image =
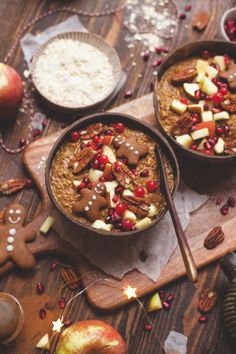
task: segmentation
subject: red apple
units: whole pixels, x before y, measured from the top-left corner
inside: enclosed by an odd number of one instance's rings
[[[123,339],[120,335],[114,328],[102,321],[96,320],[84,320],[76,323],[67,328],[63,333],[57,348],[56,354],[86,354],[90,353],[103,354],[126,354],[126,345]]]
[[[22,102],[23,96],[23,88],[22,81],[18,73],[11,67],[6,64],[0,63],[0,124],[3,123],[6,119],[10,118],[16,114]]]

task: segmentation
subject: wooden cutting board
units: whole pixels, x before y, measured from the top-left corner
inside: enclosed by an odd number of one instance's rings
[[[107,275],[90,263],[76,250],[70,245],[61,239],[56,233],[52,232],[49,236],[42,236],[39,232],[35,241],[29,245],[30,250],[36,255],[53,254],[60,255],[67,258],[78,267],[83,280],[84,287],[88,286],[96,280],[101,279],[87,290],[87,296],[90,303],[98,309],[103,310],[111,310],[119,307],[131,301],[123,294],[124,288],[128,285],[137,288],[137,295],[141,297],[185,275],[185,270],[178,246],[174,252],[165,268],[163,270],[159,279],[154,283],[145,275],[136,270],[134,270],[125,275],[121,281]],[[198,269],[218,259],[227,253],[236,249],[236,233],[233,231],[236,226],[236,220],[232,211],[226,218],[221,216],[213,201],[209,202],[193,214],[190,219],[190,224],[187,230],[187,238],[195,260]],[[24,164],[39,190],[42,198],[42,205],[39,214],[32,223],[37,231],[42,223],[52,210],[52,206],[47,195],[44,180],[45,162],[52,146],[60,134],[60,131],[50,136],[40,139],[29,145],[24,154],[23,159]],[[129,102],[112,110],[112,111],[131,115],[152,125],[156,125],[152,99],[152,95],[150,94]],[[212,227],[217,224],[221,224],[227,237],[223,243],[213,250],[206,250],[203,246],[203,241],[206,235]],[[0,268],[0,274],[2,274],[14,265],[9,261],[4,267]]]

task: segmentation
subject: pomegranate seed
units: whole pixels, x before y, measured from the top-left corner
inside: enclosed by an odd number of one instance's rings
[[[222,102],[224,98],[222,94],[219,92],[217,93],[213,96],[213,101],[218,104]]]
[[[123,132],[125,128],[124,124],[120,122],[118,124],[117,122],[114,126],[116,132],[120,134],[123,133]]]
[[[70,136],[70,141],[73,142],[77,142],[78,141],[80,137],[80,133],[77,131],[73,131]]]
[[[230,129],[231,128],[227,125],[225,125],[224,128],[224,132],[225,136],[228,136]]]
[[[208,50],[203,50],[201,53],[201,57],[205,59],[208,59],[210,56],[210,54]]]
[[[88,186],[88,188],[92,189],[94,187],[95,183],[96,182],[90,182]]]
[[[113,181],[114,180],[114,176],[111,174],[108,175],[104,177],[105,179],[105,181]]]
[[[158,185],[156,181],[148,181],[146,184],[146,185],[148,192],[149,192],[151,193],[156,191]]]
[[[220,208],[220,211],[223,216],[227,215],[229,210],[229,206],[226,204],[224,205]]]
[[[128,163],[128,159],[126,158],[122,158],[121,161],[123,164],[127,165]]]
[[[186,104],[187,104],[187,99],[185,98],[181,98],[180,101],[181,103]]]
[[[210,156],[211,155],[213,154],[211,150],[207,149],[205,149],[204,152],[205,154]]]
[[[209,105],[208,104],[204,104],[203,109],[205,110],[203,111],[208,111],[209,109]]]
[[[46,310],[42,308],[42,309],[39,310],[39,315],[40,319],[43,319],[41,320],[45,319],[46,315]]]
[[[122,202],[120,202],[120,203],[116,205],[115,210],[118,215],[123,215],[127,208],[126,204]]]
[[[140,177],[148,177],[149,176],[149,172],[147,169],[140,172]]]
[[[220,205],[222,203],[223,199],[221,197],[217,197],[216,202],[215,200],[216,205]]]
[[[70,326],[73,322],[72,320],[68,319],[69,320],[65,320],[63,323],[64,327],[66,328]]]
[[[222,135],[224,132],[224,128],[222,127],[217,127],[216,130],[217,134]]]
[[[219,91],[221,95],[222,94],[224,97],[228,92],[227,88],[223,87],[221,87]]]
[[[205,142],[204,144],[204,148],[207,150],[211,150],[212,146],[209,142]]]
[[[191,149],[196,151],[198,149],[198,145],[196,144],[192,144],[191,147]]]
[[[168,53],[170,52],[170,49],[166,47],[156,47],[155,50],[157,54]]]
[[[86,188],[86,184],[82,182],[81,182],[79,186],[79,190],[80,189]]]
[[[200,90],[196,90],[195,93],[195,97],[196,99],[200,99],[201,97],[201,91]]]
[[[192,7],[192,5],[191,4],[187,4],[185,7],[185,10],[186,12],[191,11]]]
[[[119,199],[117,195],[113,195],[115,196],[112,198],[112,200],[114,203],[118,202]]]
[[[105,168],[105,164],[99,164],[99,170],[103,171]]]
[[[99,179],[99,183],[100,182],[104,183],[106,180],[107,179],[103,176],[102,175]]]
[[[212,146],[214,146],[216,143],[214,138],[210,137],[208,139],[208,143]]]
[[[114,132],[113,131],[108,129],[108,130],[105,131],[105,135],[112,136],[114,135]]]
[[[167,296],[166,301],[166,302],[171,303],[172,303],[175,297],[173,297],[175,296],[171,294]]]
[[[145,189],[142,187],[137,187],[134,192],[136,197],[143,198],[144,198],[145,194]]]
[[[120,194],[123,192],[124,188],[122,187],[116,187],[115,189],[115,193],[119,195]]]
[[[192,117],[192,122],[195,124],[200,122],[200,116],[198,114],[194,114]]]
[[[152,325],[150,324],[145,324],[144,327],[145,331],[149,332],[152,331]]]
[[[190,128],[190,132],[192,132],[196,130],[198,128],[194,125],[193,124]]]
[[[117,223],[118,222],[120,222],[121,218],[121,214],[120,216],[117,212],[115,212],[112,214],[113,220],[113,221]]]
[[[116,161],[115,164],[115,168],[116,172],[120,172],[121,168],[120,169],[120,165],[118,161]]]
[[[230,59],[228,55],[226,53],[224,56],[225,66],[227,67],[230,63]]]
[[[148,50],[144,51],[144,52],[142,56],[144,61],[148,61],[150,56],[150,54],[149,50]]]
[[[56,269],[57,265],[58,264],[54,261],[52,261],[49,268],[51,270],[49,271],[54,271]]]
[[[208,321],[208,317],[203,315],[199,317],[199,322],[202,324],[207,322]]]
[[[124,98],[126,98],[127,99],[132,97],[133,95],[132,91],[128,90],[127,89],[124,93]]]
[[[143,262],[145,262],[147,260],[148,256],[148,254],[143,250],[142,250],[139,255],[140,260]]]
[[[38,282],[37,285],[36,289],[37,287],[37,293],[40,295],[44,293],[44,285],[40,282]]]
[[[180,20],[185,20],[187,16],[186,15],[185,13],[180,13],[178,17],[179,17]]]
[[[59,304],[60,309],[65,309],[66,304],[67,302],[65,298],[63,296],[59,301],[58,306]]]
[[[134,225],[132,220],[128,219],[123,219],[122,221],[122,225],[121,223],[123,230],[128,231],[133,231],[134,229]]]
[[[157,58],[155,59],[154,59],[152,63],[152,67],[155,68],[161,65],[162,61],[162,59],[158,58],[160,59]]]
[[[26,142],[27,141],[23,138],[22,137],[19,141],[19,147],[21,147],[25,146]]]
[[[31,188],[33,185],[33,181],[31,179],[27,179],[26,182],[25,186],[27,187],[25,188]]]
[[[111,224],[112,222],[112,218],[109,214],[105,219],[105,223],[107,224]]]
[[[86,144],[85,143],[81,143],[80,146],[80,148],[81,150],[85,148],[86,146]]]
[[[159,293],[160,298],[163,299],[165,298],[166,294],[164,290],[160,290]]]
[[[98,136],[94,136],[93,138],[93,142],[97,144],[98,144],[102,143],[102,139]]]
[[[235,198],[233,197],[229,197],[227,203],[229,207],[234,208],[235,208],[236,202],[235,203]]]
[[[170,303],[166,302],[168,301],[163,301],[162,304],[164,310],[169,310],[171,306]]]
[[[87,186],[90,182],[90,181],[88,177],[86,176],[84,177],[83,178],[83,184],[84,182]]]

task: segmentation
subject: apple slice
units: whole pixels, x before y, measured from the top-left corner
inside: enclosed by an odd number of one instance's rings
[[[186,148],[188,148],[192,145],[193,141],[190,135],[188,134],[183,134],[185,135],[177,136],[176,137],[176,141],[180,144]]]
[[[137,219],[137,216],[132,212],[128,210],[126,210],[123,217],[125,219],[129,219],[133,221],[135,223]]]
[[[129,189],[125,189],[122,194],[124,196],[132,196],[135,194]]]
[[[214,147],[214,150],[216,154],[222,154],[224,152],[224,148],[225,144],[224,140],[220,137]]]
[[[171,104],[171,106],[170,106],[172,110],[180,114],[181,114],[185,113],[187,109],[187,105],[185,104],[184,104],[178,100],[176,99],[174,99]]]
[[[88,178],[89,176],[90,181],[94,182],[98,182],[101,176],[103,176],[103,171],[98,170],[94,169],[90,169],[88,173]]]
[[[111,231],[112,227],[112,224],[107,224],[102,220],[96,220],[91,226],[94,228],[106,231]]]
[[[147,307],[147,312],[149,313],[154,311],[161,310],[163,308],[161,300],[158,292],[154,294],[149,301]]]
[[[142,219],[135,224],[135,228],[139,230],[140,230],[147,228],[151,223],[152,225],[152,221],[151,218],[147,217],[146,217]]]
[[[207,68],[209,64],[207,63],[209,62],[201,59],[198,59],[196,63],[196,69],[198,74],[205,74],[206,71],[206,67]]]
[[[199,129],[207,128],[209,130],[209,134],[210,136],[214,136],[215,134],[215,122],[213,119],[212,121],[204,122],[199,123],[195,125],[196,130],[201,130]]]
[[[199,90],[200,86],[199,88],[199,84],[195,83],[184,83],[183,86],[184,89],[187,94],[194,98],[195,98],[195,92]]]
[[[214,67],[209,65],[206,69],[206,73],[208,78],[211,80],[216,77],[219,73],[219,71],[215,68]]]
[[[50,335],[46,334],[37,342],[36,347],[37,349],[41,349],[48,350],[50,349],[49,344],[49,336]]]
[[[118,186],[118,182],[116,181],[107,181],[109,182],[104,182],[104,185],[105,183],[107,193],[110,193],[113,189],[114,191],[117,186]]]
[[[202,128],[204,129],[200,129],[193,132],[191,134],[193,140],[198,140],[203,138],[209,136],[209,132],[208,128]]]
[[[49,230],[50,230],[53,225],[55,221],[55,218],[52,216],[48,216],[43,223],[40,228],[39,231],[44,234],[47,234]]]
[[[149,217],[153,217],[153,216],[157,215],[157,209],[155,205],[153,204],[151,204],[148,209],[148,215]]]
[[[221,111],[221,112],[214,114],[214,119],[215,121],[222,120],[228,120],[230,117],[228,112],[226,111]]]
[[[192,113],[196,113],[201,114],[199,113],[203,112],[204,108],[203,108],[204,106],[205,105],[199,102],[198,104],[192,104],[187,106],[189,111]]]
[[[212,121],[213,119],[213,115],[212,111],[203,111],[201,114],[202,121],[205,122]]]
[[[109,146],[105,145],[104,146],[102,150],[102,154],[106,155],[108,158],[110,163],[112,163],[116,162],[116,157],[113,151]]]
[[[220,55],[216,56],[213,59],[213,63],[217,64],[219,67],[221,71],[225,71],[226,68],[225,63],[225,57],[223,56],[218,56]]]
[[[200,82],[200,87],[201,91],[210,96],[211,95],[213,95],[217,93],[218,92],[218,88],[210,79],[205,76],[204,77]]]
[[[72,184],[73,188],[77,191],[79,186],[80,186],[80,185],[82,181],[83,180],[73,180]]]
[[[104,145],[111,145],[113,140],[114,136],[110,136],[106,135],[108,136],[104,136],[102,143]]]

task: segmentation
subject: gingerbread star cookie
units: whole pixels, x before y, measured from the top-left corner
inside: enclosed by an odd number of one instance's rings
[[[6,209],[4,213],[4,223],[0,227],[0,265],[4,264],[4,263],[10,259],[17,265],[22,268],[30,268],[34,266],[35,260],[34,256],[32,255],[27,246],[27,242],[31,241],[35,239],[36,235],[35,231],[32,229],[23,227],[26,217],[26,211],[24,207],[18,204],[10,204]]]
[[[80,201],[76,202],[73,207],[73,212],[76,214],[82,214],[91,221],[95,221],[95,220],[99,219],[100,211],[100,209],[105,208],[108,204],[106,199],[104,197],[106,190],[105,184],[101,183],[97,182],[99,183],[95,183],[92,189],[87,188],[83,188],[81,191],[81,197]]]
[[[227,81],[230,89],[235,90],[236,90],[236,64],[234,62],[230,62],[228,69],[222,72],[220,72],[219,77]]]
[[[118,158],[122,158],[123,157],[127,158],[128,162],[128,164],[133,165],[137,165],[141,157],[142,157],[148,154],[149,150],[148,146],[144,144],[140,143],[137,142],[137,138],[133,135],[128,138],[123,135],[117,135],[113,140],[113,144],[117,149],[118,147],[116,154]]]

